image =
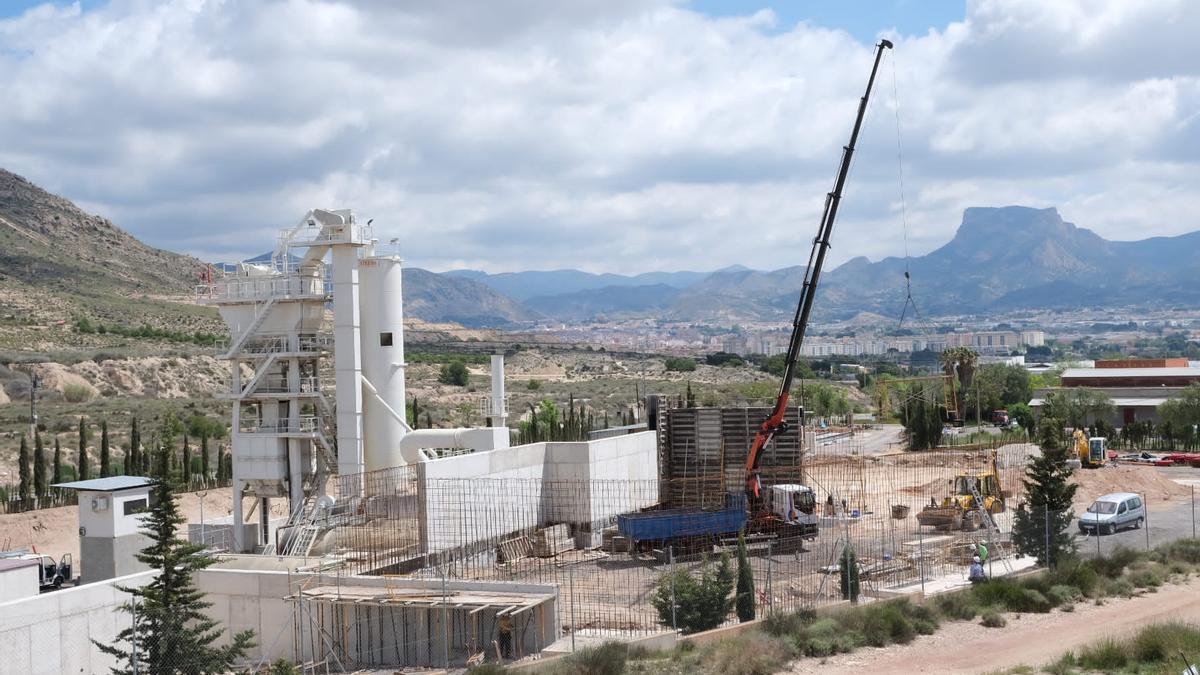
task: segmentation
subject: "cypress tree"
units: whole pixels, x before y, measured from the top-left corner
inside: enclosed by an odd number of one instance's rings
[[[226,480],[228,481],[232,480],[232,457],[231,452],[227,452],[224,459],[225,465],[225,472]]]
[[[90,476],[89,462],[87,452],[87,432],[84,420],[81,416],[78,426],[78,480],[88,480]]]
[[[860,575],[855,553],[851,547],[846,545],[839,562],[839,586],[843,598],[856,604],[860,593]]]
[[[201,436],[200,443],[201,465],[202,481],[206,486],[212,478],[210,472],[208,438],[206,431],[202,431]]]
[[[57,436],[55,436],[54,447],[53,463],[52,482],[56,484],[63,482],[64,478],[62,472],[61,445]]]
[[[1076,552],[1075,540],[1070,532],[1074,519],[1072,504],[1078,486],[1069,480],[1073,470],[1066,464],[1069,454],[1068,449],[1060,444],[1059,437],[1063,425],[1060,420],[1044,416],[1038,426],[1041,454],[1028,463],[1023,481],[1027,495],[1026,502],[1018,506],[1014,516],[1012,538],[1019,553],[1035,556],[1040,566],[1050,567]]]
[[[49,491],[47,476],[47,466],[44,447],[39,433],[35,433],[35,443],[33,459],[33,472],[35,496],[40,498],[48,495]]]
[[[20,445],[18,458],[19,492],[19,498],[24,503],[28,501],[31,497],[32,487],[29,466],[30,461],[29,450],[26,436],[22,434]]]
[[[103,420],[101,427],[100,462],[100,477],[107,477],[112,475],[109,435],[106,420]]]
[[[136,475],[141,473],[140,453],[141,449],[140,431],[138,419],[134,416],[131,426],[129,447],[126,454],[127,458],[126,474],[130,475]]]
[[[112,643],[93,641],[97,648],[119,660],[113,673],[134,673],[133,663],[136,655],[137,672],[146,674],[230,672],[233,662],[254,646],[252,630],[235,633],[227,646],[215,646],[225,629],[203,612],[212,605],[195,586],[194,574],[216,561],[203,553],[204,547],[178,538],[177,531],[185,521],[177,506],[170,484],[170,477],[165,471],[169,464],[167,446],[159,445],[158,466],[164,470],[157,475],[151,510],[143,522],[143,533],[153,541],[135,557],[159,573],[153,582],[137,588],[118,586],[119,590],[129,594],[136,605],[124,603],[119,610],[133,614],[137,626],[124,628]]]
[[[744,535],[739,533],[737,556],[737,578],[735,608],[740,623],[755,620],[755,593],[753,573],[745,541]]]
[[[144,446],[138,451],[138,464],[140,464],[140,475],[147,476],[151,475],[151,466],[153,457],[153,453],[149,452]]]
[[[182,464],[181,469],[182,479],[185,486],[190,485],[191,481],[191,454],[187,435],[183,435],[182,460]]]
[[[426,428],[431,429],[433,428],[433,424],[431,414],[427,411],[425,415],[425,420]]]

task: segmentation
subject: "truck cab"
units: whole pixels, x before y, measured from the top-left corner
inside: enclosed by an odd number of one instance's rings
[[[31,554],[25,557],[38,560],[39,566],[39,585],[42,591],[60,588],[63,583],[72,580],[72,557],[70,553],[65,553],[57,564],[50,555]]]
[[[785,523],[803,527],[806,533],[816,534],[818,524],[818,516],[816,510],[815,494],[810,487],[797,484],[780,484],[770,486],[767,490],[767,500],[766,507],[774,517]]]

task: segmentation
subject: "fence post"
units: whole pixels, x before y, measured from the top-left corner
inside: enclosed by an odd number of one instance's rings
[[[1150,551],[1150,543],[1149,522],[1148,515],[1149,511],[1146,496],[1143,492],[1141,496],[1144,510],[1146,514],[1143,525],[1145,532],[1146,550]]]
[[[571,627],[571,650],[573,654],[576,650],[576,634],[577,630],[576,619],[576,604],[573,579],[573,565],[568,567],[569,587],[570,601],[571,607],[570,611]]]
[[[449,670],[450,658],[450,642],[449,619],[449,612],[447,590],[446,568],[444,564],[441,568],[442,578],[442,596],[443,612],[442,612],[444,648],[444,665]]]
[[[673,630],[678,630],[677,624],[676,611],[675,578],[675,566],[673,552],[673,546],[668,545],[668,558],[670,567],[669,572],[671,581],[670,585],[671,601],[671,624]]]
[[[773,572],[772,541],[767,541],[767,572],[766,589],[767,613],[769,617],[773,614],[773,595],[772,582]]]
[[[1196,537],[1196,530],[1195,507],[1195,486],[1194,483],[1191,487],[1191,505],[1192,527],[1192,536],[1194,540]]]
[[[132,628],[131,647],[131,668],[133,675],[138,675],[138,656],[137,633],[137,607],[136,596],[131,599]]]
[[[919,543],[919,551],[918,555],[919,571],[922,597],[925,597],[925,581],[924,564],[923,531],[919,523],[917,528]]]

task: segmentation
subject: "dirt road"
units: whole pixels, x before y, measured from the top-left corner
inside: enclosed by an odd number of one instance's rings
[[[935,635],[921,637],[909,645],[886,648],[871,648],[827,659],[805,659],[792,664],[791,673],[809,673],[859,675],[864,672],[890,673],[895,672],[935,674],[980,673],[1022,665],[1039,666],[1055,660],[1064,653],[1108,637],[1124,637],[1149,624],[1170,621],[1200,623],[1200,578],[1184,584],[1167,586],[1155,593],[1126,600],[1108,600],[1105,605],[1079,604],[1071,613],[1025,614],[1019,620],[1009,614],[1007,628],[987,629],[976,622],[945,623]]]

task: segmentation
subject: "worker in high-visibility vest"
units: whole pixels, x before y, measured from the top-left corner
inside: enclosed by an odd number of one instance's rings
[[[987,547],[983,542],[976,543],[976,552],[982,564],[986,564],[988,560],[989,553]]]

